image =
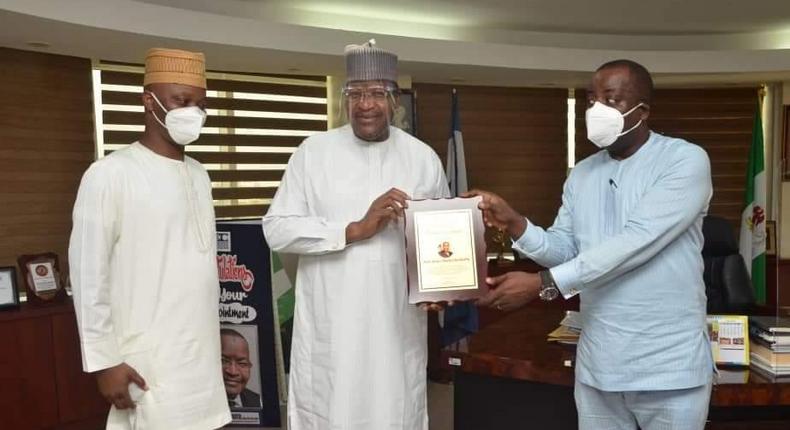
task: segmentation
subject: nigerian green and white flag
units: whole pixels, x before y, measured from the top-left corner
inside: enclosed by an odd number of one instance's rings
[[[277,371],[281,397],[280,401],[283,403],[287,401],[287,375],[290,370],[290,350],[293,328],[293,320],[295,304],[295,282],[298,259],[296,255],[271,252],[272,289],[275,318],[275,343],[277,356]]]
[[[293,318],[295,303],[295,292],[294,288],[295,282],[295,268],[289,267],[297,262],[291,260],[295,257],[288,255],[280,254],[272,252],[271,260],[273,297],[277,311],[278,323],[282,325]]]
[[[765,228],[766,214],[766,176],[764,166],[764,153],[762,124],[759,102],[758,104],[754,119],[751,147],[747,170],[745,201],[741,219],[740,240],[740,253],[743,257],[751,277],[756,300],[759,304],[764,304],[766,300],[765,269],[766,265],[766,232]]]

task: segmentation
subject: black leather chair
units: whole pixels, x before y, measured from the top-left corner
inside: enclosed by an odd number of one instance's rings
[[[748,314],[752,311],[755,304],[755,300],[751,282],[745,263],[739,252],[732,225],[725,219],[711,215],[704,217],[703,226],[704,246],[702,252],[704,263],[704,280],[706,288],[707,302],[707,313],[712,314]]]

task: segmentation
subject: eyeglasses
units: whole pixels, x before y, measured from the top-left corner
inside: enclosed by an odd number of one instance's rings
[[[367,98],[376,102],[381,102],[387,99],[387,96],[392,93],[392,90],[382,87],[378,88],[374,87],[375,88],[368,88],[364,89],[358,88],[348,88],[343,91],[344,96],[353,103],[358,103]]]
[[[239,368],[244,369],[249,369],[253,365],[249,361],[245,360],[234,360],[223,357],[221,360],[223,369],[234,365]]]

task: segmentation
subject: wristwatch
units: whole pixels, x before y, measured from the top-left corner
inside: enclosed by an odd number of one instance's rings
[[[561,294],[549,270],[544,270],[539,272],[541,280],[541,285],[540,289],[539,296],[543,301],[551,301],[556,299]]]

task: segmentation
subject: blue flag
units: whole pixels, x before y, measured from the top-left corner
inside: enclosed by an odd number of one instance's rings
[[[462,133],[460,127],[460,119],[458,109],[458,97],[456,89],[452,89],[452,114],[450,135],[448,140],[448,144],[446,173],[451,196],[456,197],[468,190]],[[475,305],[470,302],[464,302],[445,309],[442,330],[442,347],[446,346],[456,342],[479,330],[478,311]]]

